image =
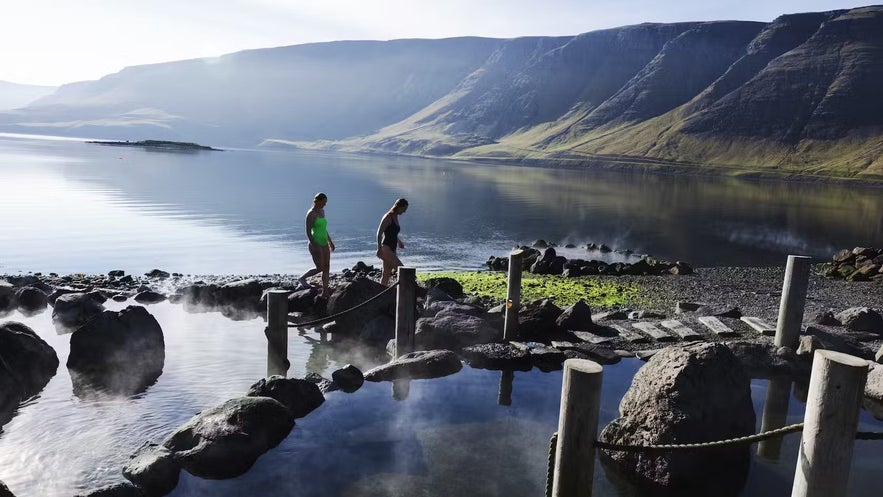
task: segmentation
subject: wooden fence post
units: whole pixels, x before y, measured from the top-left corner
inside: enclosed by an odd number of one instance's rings
[[[842,353],[826,350],[817,350],[814,355],[803,429],[791,497],[842,497],[846,493],[858,420],[869,366],[865,360]]]
[[[552,492],[552,497],[590,497],[592,493],[595,453],[594,441],[597,435],[603,368],[597,363],[583,359],[568,359],[564,363],[561,404],[559,416],[558,438],[555,457]]]
[[[278,375],[286,375],[288,367],[288,361],[287,357],[288,351],[288,298],[289,292],[284,290],[269,290],[267,296],[267,355],[268,359],[267,366],[267,376]]]
[[[795,350],[797,349],[802,323],[810,271],[811,257],[804,256],[788,255],[779,309],[775,341],[777,347],[787,346]]]
[[[518,338],[518,313],[520,308],[521,294],[522,270],[524,251],[520,249],[516,249],[510,253],[508,269],[507,294],[507,299],[505,305],[505,316],[503,336],[504,341],[515,340]]]
[[[398,280],[395,333],[395,357],[397,358],[412,351],[414,347],[414,338],[416,323],[416,268],[410,267],[398,267]]]

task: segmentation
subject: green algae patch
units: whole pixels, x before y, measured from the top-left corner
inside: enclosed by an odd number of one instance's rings
[[[560,306],[569,306],[582,299],[589,305],[600,306],[611,306],[635,303],[639,297],[639,290],[636,286],[618,282],[616,278],[591,276],[570,278],[554,275],[537,275],[523,272],[522,281],[522,301],[549,298]],[[507,292],[507,275],[503,272],[476,271],[478,272],[456,272],[418,273],[418,281],[422,282],[429,278],[440,277],[448,277],[454,279],[460,283],[466,295],[490,298],[500,302],[505,300]]]

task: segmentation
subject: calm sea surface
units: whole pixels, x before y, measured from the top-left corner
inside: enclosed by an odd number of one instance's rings
[[[579,245],[594,242],[700,265],[781,265],[789,253],[828,257],[839,248],[883,245],[883,194],[880,189],[713,178],[546,169],[417,159],[275,151],[228,150],[224,152],[166,153],[135,148],[102,146],[75,141],[25,138],[0,135],[0,272],[104,273],[115,268],[138,274],[153,268],[188,274],[253,274],[303,272],[312,263],[306,250],[303,218],[316,191],[327,192],[329,230],[339,250],[332,256],[332,269],[338,270],[361,260],[374,264],[374,235],[380,218],[398,196],[409,198],[410,208],[402,218],[403,260],[421,270],[480,269],[490,255],[504,255],[515,243],[529,243],[535,239]],[[588,255],[577,250],[566,254],[572,257]]]
[[[309,265],[301,219],[315,191],[328,192],[329,229],[338,247],[331,264],[336,270],[373,257],[373,234],[380,217],[397,196],[408,197],[412,206],[402,219],[403,259],[423,270],[480,268],[490,254],[504,254],[515,243],[541,238],[560,243],[602,243],[702,265],[780,264],[789,252],[829,257],[836,248],[858,245],[883,246],[883,196],[879,191],[830,186],[747,182],[738,180],[563,171],[410,159],[242,150],[209,153],[173,154],[55,140],[0,136],[0,272],[105,272],[113,268],[139,273],[155,267],[191,274],[301,272]],[[411,381],[407,395],[394,399],[391,383],[367,384],[354,394],[330,393],[321,407],[300,421],[283,444],[261,457],[249,473],[230,480],[208,481],[183,473],[173,496],[487,496],[540,497],[544,491],[548,440],[557,427],[562,372],[514,372],[510,402],[501,402],[500,390],[508,388],[501,372],[465,369],[442,379]],[[38,397],[26,402],[0,432],[0,477],[18,497],[65,497],[123,479],[119,470],[143,441],[159,441],[195,413],[241,395],[267,371],[262,319],[233,321],[216,312],[192,313],[167,302],[147,307],[163,327],[166,345],[165,369],[157,382],[136,398],[81,399],[74,395],[66,366],[70,335],[57,333],[48,311],[30,317],[14,312],[1,318],[26,323],[56,350],[62,365]],[[316,372],[325,375],[349,362],[365,370],[380,361],[374,354],[321,342],[316,334],[289,335],[290,377]],[[765,497],[789,495],[800,435],[786,435],[777,461],[755,457],[743,495]],[[881,442],[859,442],[853,460],[851,497],[879,491],[878,475],[883,463]],[[642,362],[629,360],[605,368],[601,422],[617,417],[618,402]],[[634,496],[638,493],[597,466],[595,496]],[[759,427],[768,382],[754,379],[752,391]],[[789,397],[788,424],[802,420],[804,407],[796,392]],[[883,430],[883,423],[862,412],[860,430]],[[113,311],[134,303],[106,302]]]

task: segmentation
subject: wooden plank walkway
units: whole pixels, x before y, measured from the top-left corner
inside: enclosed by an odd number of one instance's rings
[[[638,333],[634,332],[623,326],[615,324],[607,325],[616,330],[624,340],[634,343],[649,342],[648,338]]]
[[[597,335],[593,333],[584,331],[571,331],[571,333],[582,341],[594,344],[599,344],[608,343],[615,340],[616,337],[609,337]]]
[[[649,335],[654,339],[661,342],[664,341],[674,341],[675,337],[663,331],[650,322],[639,322],[632,325],[635,328]]]
[[[726,336],[734,336],[738,334],[717,318],[713,316],[703,316],[698,318],[698,321],[710,329],[714,333],[719,336],[725,337]]]
[[[682,339],[686,341],[696,340],[701,339],[701,335],[677,320],[667,320],[662,322],[659,324],[677,335]]]
[[[763,335],[768,336],[775,336],[776,332],[776,328],[757,317],[744,316],[739,319],[742,321],[749,325],[749,326]]]

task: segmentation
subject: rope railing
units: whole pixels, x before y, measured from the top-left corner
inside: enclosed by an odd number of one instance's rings
[[[747,436],[717,441],[701,443],[641,445],[614,444],[595,440],[592,444],[597,448],[607,450],[630,452],[665,452],[681,450],[694,450],[752,443],[782,436],[789,433],[802,431],[805,423],[797,423],[780,428]],[[555,465],[555,455],[557,448],[558,432],[554,432],[550,439],[548,457],[548,467],[546,483],[546,497],[551,497]],[[855,440],[883,440],[883,432],[856,432]]]
[[[288,328],[295,328],[306,327],[333,321],[337,318],[362,307],[386,294],[396,288],[400,282],[396,282],[373,297],[363,302],[343,311],[327,316],[309,321],[297,323],[288,323]]]

